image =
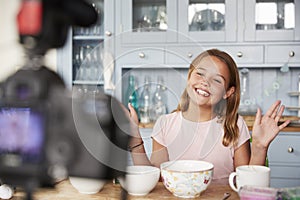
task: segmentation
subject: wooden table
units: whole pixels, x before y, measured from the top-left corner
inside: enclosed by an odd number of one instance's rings
[[[106,184],[101,191],[96,194],[91,195],[81,194],[75,190],[68,180],[66,180],[61,182],[56,185],[55,189],[39,189],[34,195],[34,200],[70,200],[68,199],[77,200],[101,200],[103,199],[108,200],[112,200],[121,199],[121,188],[119,184],[107,183]],[[226,179],[226,181],[213,181],[209,186],[206,191],[203,192],[198,199],[209,200],[222,200],[224,193],[228,192],[231,194],[229,200],[239,199],[238,194],[232,190],[228,184]],[[140,197],[128,195],[127,199],[137,200],[141,199],[142,200],[175,199],[184,199],[173,196],[164,186],[162,182],[159,182],[155,188],[148,195]],[[17,191],[12,199],[15,200],[19,200],[23,199],[24,195],[23,191],[19,189]]]

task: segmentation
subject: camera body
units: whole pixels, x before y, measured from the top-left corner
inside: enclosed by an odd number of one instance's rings
[[[1,84],[0,97],[0,179],[7,184],[18,185],[29,190],[35,189],[26,187],[52,187],[56,181],[71,176],[102,179],[110,179],[125,174],[125,169],[127,165],[127,155],[128,131],[130,131],[129,121],[120,104],[116,99],[103,93],[89,95],[78,92],[67,91],[60,76],[44,67],[36,69],[22,69],[18,71]]]

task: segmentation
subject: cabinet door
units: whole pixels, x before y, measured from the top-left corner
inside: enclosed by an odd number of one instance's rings
[[[179,41],[186,42],[219,42],[236,41],[237,33],[237,0],[181,0],[177,2],[179,2],[179,20],[178,18]]]
[[[87,28],[81,27],[73,27],[70,30],[68,39],[64,47],[58,51],[58,72],[64,79],[68,87],[72,87],[73,84],[79,85],[104,86],[104,78],[103,74],[106,63],[102,62],[104,57],[108,57],[107,54],[113,55],[114,41],[110,37],[112,36],[114,29],[114,1],[110,0],[91,0],[90,2],[95,8],[99,16],[98,21],[93,25]]]
[[[275,0],[271,1],[261,0],[245,0],[245,9],[244,13],[245,23],[245,28],[244,33],[245,41],[293,41],[300,40],[300,0],[285,0],[279,1]]]
[[[120,19],[121,27],[121,39],[122,44],[147,43],[151,43],[155,42],[158,43],[175,42],[177,39],[177,1],[173,0],[156,0],[152,1],[144,0],[121,0],[117,2],[121,5],[121,21]]]

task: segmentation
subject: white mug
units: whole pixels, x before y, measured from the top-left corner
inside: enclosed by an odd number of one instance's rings
[[[244,165],[236,168],[236,172],[232,172],[229,177],[229,183],[231,187],[234,191],[238,192],[241,187],[245,185],[268,187],[270,186],[270,168],[264,166],[254,165]],[[234,183],[234,179],[235,177],[235,181]]]

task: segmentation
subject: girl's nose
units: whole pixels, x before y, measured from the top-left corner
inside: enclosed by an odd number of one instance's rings
[[[210,85],[208,79],[205,77],[203,77],[201,81],[201,84],[204,86],[208,87]]]

